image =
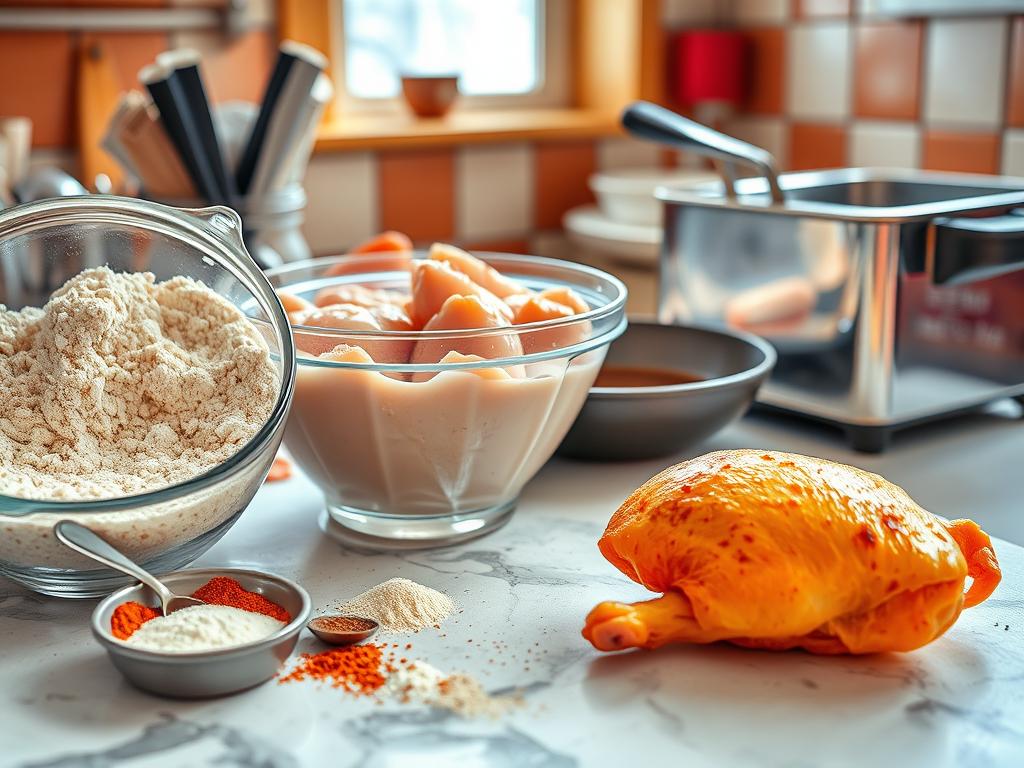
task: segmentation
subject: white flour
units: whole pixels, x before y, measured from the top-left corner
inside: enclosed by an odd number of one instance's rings
[[[181,609],[167,616],[159,616],[145,623],[127,638],[127,644],[143,649],[170,653],[209,650],[240,645],[265,638],[286,625],[282,622],[266,615],[227,606],[204,604]]]
[[[270,415],[278,390],[278,377],[264,341],[236,307],[200,283],[181,276],[155,285],[152,274],[121,274],[102,267],[80,273],[55,292],[43,309],[29,308],[14,313],[0,305],[0,390],[5,394],[0,416],[0,493],[19,497],[58,500],[107,498],[130,495],[182,482],[221,464],[252,438]]]

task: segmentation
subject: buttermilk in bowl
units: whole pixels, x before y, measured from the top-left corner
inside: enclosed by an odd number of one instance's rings
[[[298,355],[296,393],[284,440],[296,461],[326,495],[329,513],[349,529],[368,519],[374,536],[389,538],[385,518],[406,518],[393,524],[394,538],[419,538],[411,518],[472,517],[510,510],[522,488],[550,456],[575,419],[602,362],[607,344],[622,331],[625,290],[613,277],[570,262],[496,255],[488,263],[449,245],[435,244],[422,259],[407,253],[357,259],[348,257],[285,267],[270,273],[290,317]],[[424,532],[423,544],[444,543],[460,536],[457,528],[442,542]],[[470,520],[462,529],[478,534],[488,527]]]

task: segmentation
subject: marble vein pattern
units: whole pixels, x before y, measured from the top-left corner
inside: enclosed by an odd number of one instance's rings
[[[103,750],[89,753],[71,753],[48,760],[28,764],[35,768],[114,768],[156,756],[165,760],[199,761],[212,765],[235,766],[239,768],[292,768],[298,765],[296,759],[285,751],[246,731],[214,724],[206,725],[188,721],[164,712],[159,720],[148,726],[136,737]]]
[[[450,673],[472,673],[492,693],[516,692],[524,704],[498,720],[465,720],[451,713],[391,700],[358,699],[319,683],[272,683],[220,700],[186,702],[161,699],[134,690],[120,677],[88,632],[90,604],[40,598],[4,581],[0,588],[0,766],[73,768],[136,768],[140,766],[369,766],[519,766],[534,767],[660,765],[757,767],[898,765],[902,767],[1024,766],[1024,549],[998,542],[1006,578],[992,600],[964,614],[948,635],[918,653],[850,658],[759,652],[724,646],[678,646],[653,652],[601,655],[579,636],[584,615],[601,599],[638,600],[650,595],[606,563],[595,547],[606,513],[586,519],[564,513],[558,497],[541,494],[525,502],[507,527],[489,537],[447,550],[386,554],[347,550],[316,530],[319,500],[302,477],[284,487],[263,489],[238,525],[196,565],[258,565],[302,582],[321,609],[396,575],[444,590],[459,603],[459,611],[438,629],[381,639],[413,646],[405,653]],[[307,635],[299,644],[299,653],[323,648]]]

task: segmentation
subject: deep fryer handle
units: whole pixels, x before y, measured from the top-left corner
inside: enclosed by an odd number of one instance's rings
[[[716,160],[728,167],[738,162],[753,166],[767,179],[773,202],[782,204],[784,198],[778,179],[777,162],[771,153],[759,147],[729,136],[650,102],[638,101],[626,107],[621,118],[622,125],[634,136],[674,147]],[[731,188],[730,178],[725,178],[727,192]]]
[[[937,218],[930,224],[926,253],[928,269],[934,283],[954,285],[979,281],[1024,268],[1024,209],[1017,209],[1005,215],[981,218]]]

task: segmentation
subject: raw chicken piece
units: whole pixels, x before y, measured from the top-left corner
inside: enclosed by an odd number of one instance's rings
[[[331,350],[320,355],[321,359],[333,362],[342,362],[364,364],[373,364],[375,361],[365,350],[357,346],[341,344]]]
[[[448,244],[434,243],[429,252],[429,259],[445,263],[455,271],[463,273],[475,283],[489,291],[499,298],[503,298],[528,292],[527,288],[516,281],[503,275],[485,262],[467,252]]]
[[[591,327],[589,321],[581,321],[554,328],[525,331],[521,333],[521,341],[525,354],[567,347],[584,340],[590,335]],[[578,313],[574,308],[545,297],[543,293],[532,296],[517,308],[514,323],[518,325],[573,317]]]
[[[520,324],[545,320],[587,312],[590,308],[580,296],[569,288],[549,288],[538,293],[528,292],[508,297],[504,300],[513,312],[515,324]],[[558,305],[557,309],[550,305]]]
[[[527,292],[512,295],[505,297],[503,300],[513,313],[513,318],[519,309],[538,294],[531,291],[525,291]]]
[[[264,481],[270,483],[277,482],[289,479],[293,474],[291,462],[279,453],[274,459],[271,467]]]
[[[407,252],[413,250],[413,244],[410,238],[402,232],[388,230],[362,242],[349,250],[349,254],[358,254],[388,252]]]
[[[395,291],[379,289],[373,289],[360,285],[339,285],[330,286],[319,291],[314,298],[314,304],[319,307],[325,307],[334,304],[351,304],[371,308],[375,307],[381,304],[390,304],[401,305],[410,299],[409,295]]]
[[[342,344],[331,350],[320,355],[319,359],[331,362],[352,363],[363,365],[372,365],[376,361],[361,347],[352,345]],[[396,372],[381,372],[369,370],[347,371],[348,374],[358,374],[362,376],[375,377],[382,376],[399,381],[408,381],[408,374]]]
[[[419,263],[414,267],[412,278],[412,304],[410,317],[418,325],[425,328],[426,324],[441,310],[443,304],[452,296],[476,296],[491,312],[502,315],[510,324],[513,318],[512,312],[504,302],[489,291],[473,282],[468,276],[454,270],[444,262],[427,260]],[[473,326],[461,325],[451,327],[466,328],[491,326]]]
[[[539,295],[543,298],[571,308],[576,314],[585,313],[591,309],[585,300],[569,287],[562,287],[560,288],[551,288],[541,291]]]
[[[383,330],[387,331],[402,332],[408,332],[417,330],[402,305],[386,304],[380,304],[370,310]]]
[[[297,349],[313,356],[320,356],[340,345],[358,346],[364,349],[376,362],[390,364],[407,362],[413,344],[412,340],[382,340],[340,337],[336,335],[318,334],[314,331],[292,327]],[[384,330],[380,321],[371,310],[360,306],[341,304],[323,308],[319,308],[295,315],[294,326],[372,332]]]
[[[394,231],[387,231],[359,244],[348,251],[349,255],[359,256],[367,254],[400,254],[388,256],[383,255],[376,259],[359,258],[342,261],[325,270],[325,276],[331,276],[363,272],[370,268],[380,271],[406,269],[409,263],[409,255],[413,247],[412,241],[405,234]]]
[[[498,367],[486,367],[477,369],[460,369],[460,372],[468,373],[479,377],[486,380],[509,380],[513,378],[504,368]],[[444,356],[440,362],[445,363],[481,362],[486,359],[476,355],[464,355],[455,351],[451,351]]]
[[[572,308],[548,299],[540,295],[534,295],[524,302],[515,310],[514,324],[525,324],[569,317],[577,314]]]
[[[285,311],[289,315],[289,319],[294,323],[293,315],[315,309],[316,305],[301,297],[282,291],[277,291],[277,295]]]
[[[776,452],[739,450],[716,452],[674,466],[642,485],[615,513],[598,545],[604,555],[629,577],[664,596],[631,605],[611,602],[601,603],[588,615],[583,635],[601,650],[659,646],[671,642],[709,643],[722,640],[743,646],[776,650],[799,648],[822,654],[910,651],[932,641],[948,630],[963,609],[986,600],[999,582],[1000,572],[989,537],[968,519],[948,523],[917,506],[906,492],[877,475],[816,458]],[[964,587],[968,575],[974,580],[965,594]]]
[[[506,334],[497,334],[480,337],[441,339],[424,339],[415,343],[409,361],[413,364],[424,364],[437,363],[446,355],[453,351],[466,355],[478,356],[485,359],[496,359],[523,355],[522,347],[516,334],[511,332]],[[482,301],[478,296],[451,296],[435,316],[423,327],[424,331],[511,327],[510,321]],[[434,373],[420,373],[413,376],[413,381],[422,381],[434,377]]]
[[[404,302],[401,306],[405,314],[411,321],[413,330],[422,330],[422,324],[417,321],[414,314],[414,303],[411,297],[408,301]]]

